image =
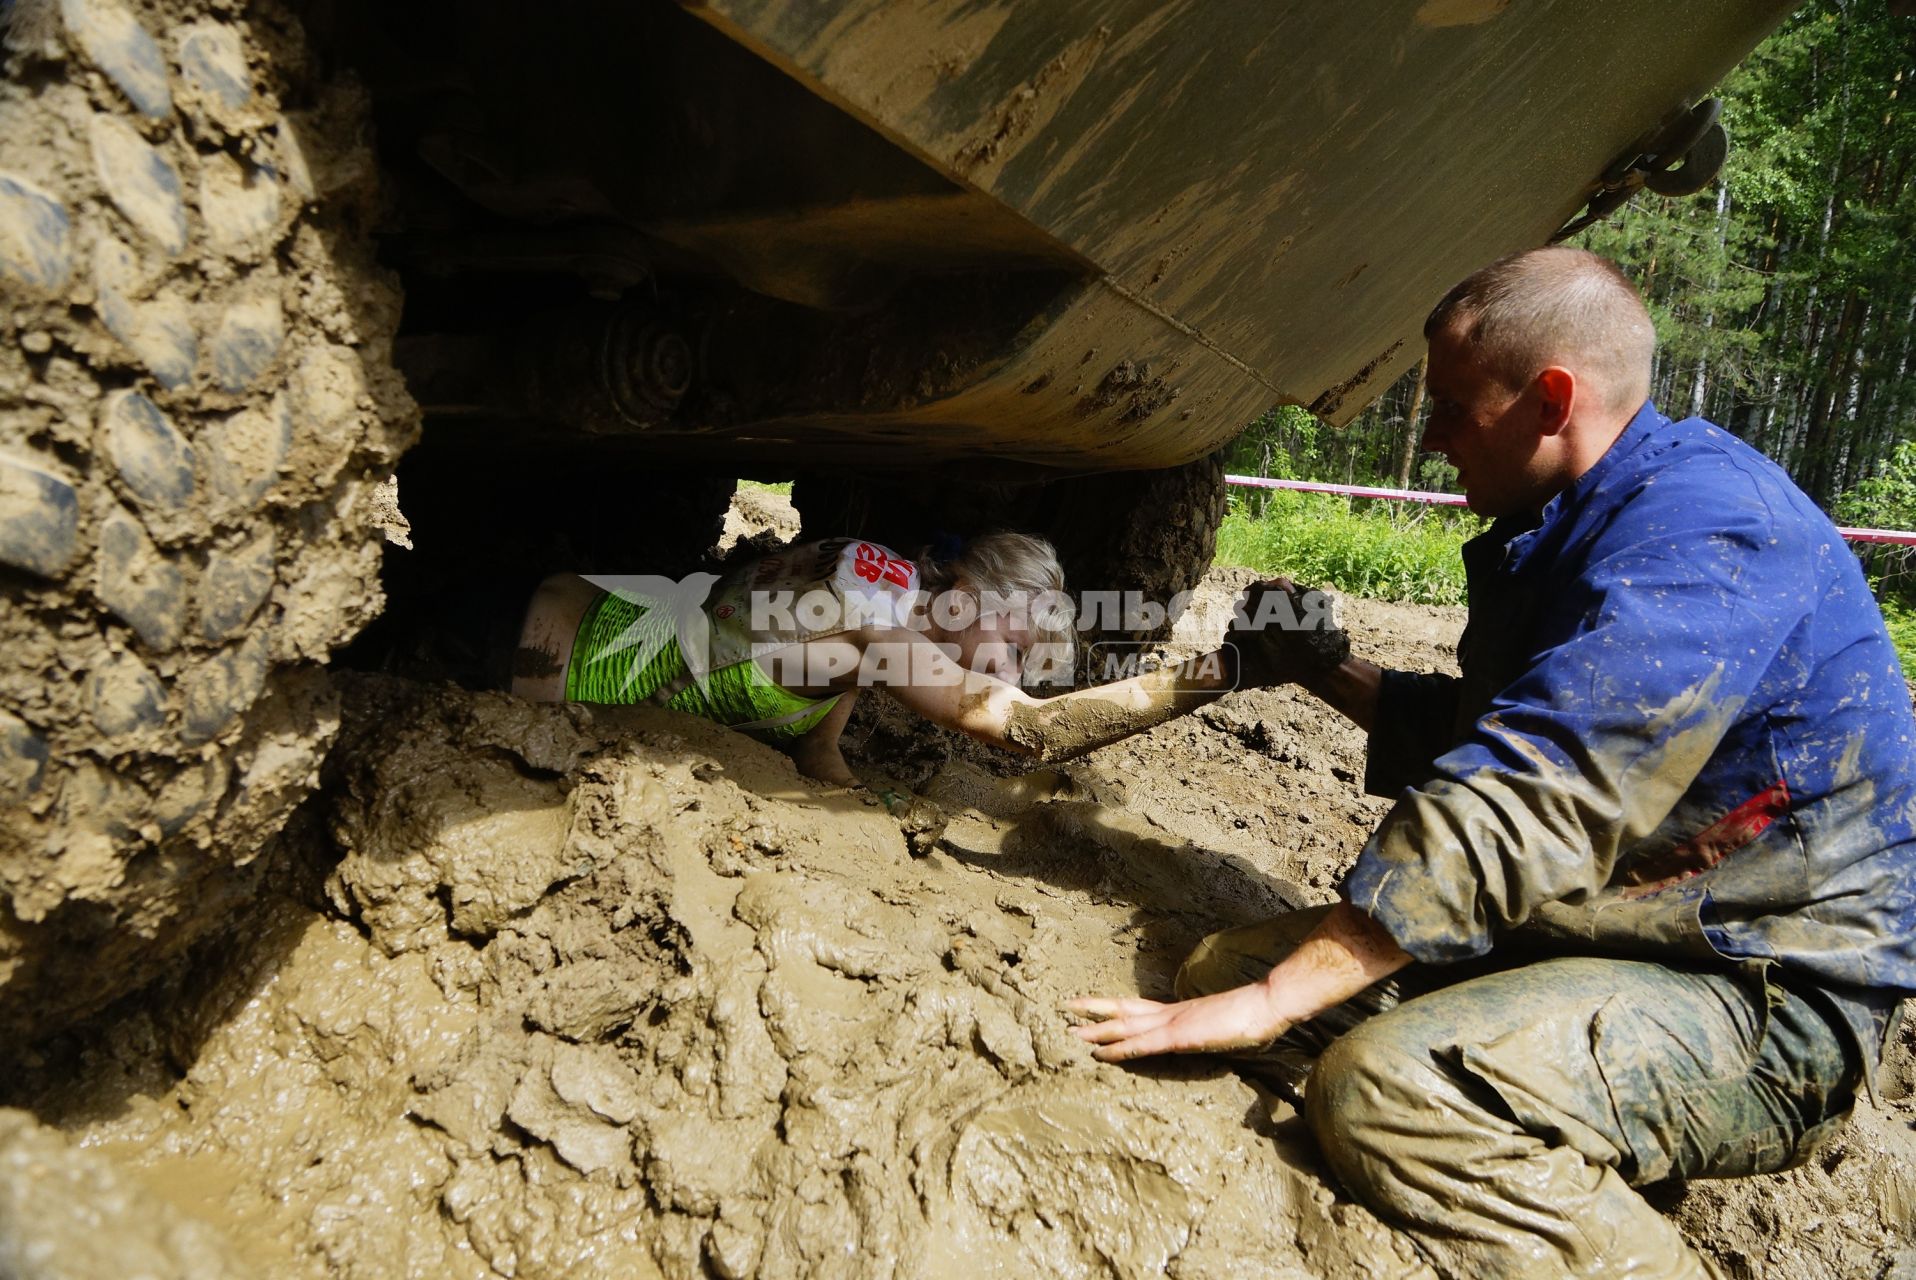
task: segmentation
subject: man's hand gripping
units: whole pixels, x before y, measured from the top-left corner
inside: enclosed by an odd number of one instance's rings
[[[1253,583],[1236,603],[1233,623],[1224,636],[1236,655],[1239,686],[1268,686],[1305,682],[1339,667],[1351,654],[1347,634],[1335,624],[1332,599],[1322,591],[1300,587],[1285,577]]]

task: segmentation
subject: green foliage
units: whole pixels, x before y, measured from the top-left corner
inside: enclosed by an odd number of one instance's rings
[[[1271,491],[1260,514],[1254,514],[1240,496],[1233,492],[1230,511],[1218,533],[1216,564],[1240,566],[1365,598],[1449,605],[1466,604],[1461,545],[1484,527],[1476,517],[1422,508],[1408,511],[1396,504],[1355,502],[1330,495]],[[1897,575],[1872,571],[1888,630],[1908,678],[1916,681],[1916,604],[1909,602],[1912,592],[1896,589]],[[1903,548],[1891,549],[1897,565],[1903,564]],[[1916,469],[1916,446],[1911,447],[1911,466]],[[1916,498],[1915,487],[1903,499]]]
[[[1707,416],[1771,455],[1844,523],[1916,530],[1916,252],[1916,44],[1910,19],[1892,15],[1888,0],[1808,0],[1718,86],[1732,145],[1720,182],[1691,197],[1664,200],[1647,192],[1576,241],[1622,264],[1646,297],[1660,340],[1651,396],[1666,414]],[[1347,591],[1415,599],[1455,599],[1462,591],[1454,549],[1464,527],[1446,517],[1282,494],[1247,498],[1234,511],[1220,536],[1221,560],[1330,581]],[[1294,408],[1275,410],[1252,423],[1227,458],[1231,471],[1359,483],[1391,483],[1420,426],[1419,382],[1409,372],[1345,428],[1320,427]],[[1902,653],[1916,653],[1916,549],[1858,546]],[[1419,489],[1451,491],[1456,474],[1435,455],[1421,455],[1406,472]]]
[[[1889,634],[1901,661],[1906,678],[1916,681],[1916,609],[1892,597],[1882,600],[1882,610]]]
[[[1416,477],[1416,487],[1427,492],[1451,492],[1455,490],[1459,473],[1442,455],[1431,454],[1424,457],[1417,467]]]
[[[1808,0],[1718,86],[1732,147],[1720,181],[1692,197],[1665,199],[1646,193],[1577,240],[1622,265],[1644,294],[1660,338],[1651,396],[1673,418],[1697,414],[1721,424],[1772,456],[1844,523],[1916,530],[1916,252],[1916,49],[1910,20],[1892,14],[1887,0]],[[1220,561],[1332,583],[1344,591],[1390,598],[1456,601],[1463,592],[1456,548],[1470,525],[1453,517],[1311,495],[1257,494],[1235,501],[1220,537]],[[1229,470],[1275,477],[1390,484],[1420,428],[1421,385],[1412,371],[1343,429],[1324,428],[1295,406],[1273,410],[1252,423],[1226,456]],[[1916,653],[1916,550],[1868,545],[1858,548],[1902,653]],[[1422,490],[1451,491],[1456,473],[1434,454],[1413,457],[1407,473]]]
[[[789,481],[777,482],[763,482],[747,479],[742,479],[737,482],[738,488],[757,490],[781,494],[789,497],[793,489],[793,482]]]
[[[1306,409],[1296,405],[1280,405],[1269,410],[1255,420],[1227,447],[1225,462],[1227,472],[1273,478],[1294,479],[1317,474],[1323,461],[1324,435],[1329,429]]]
[[[1301,582],[1367,598],[1458,605],[1466,599],[1460,545],[1482,527],[1475,517],[1389,503],[1357,503],[1328,495],[1274,491],[1256,515],[1234,493],[1231,509],[1218,533],[1218,564],[1251,567],[1262,573],[1280,573]]]
[[[1908,20],[1891,15],[1884,0],[1809,0],[1721,83],[1725,123],[1733,144],[1720,184],[1691,198],[1665,201],[1644,194],[1612,219],[1581,234],[1580,243],[1619,262],[1645,292],[1661,341],[1652,397],[1670,415],[1700,414],[1733,429],[1782,463],[1811,495],[1826,505],[1891,462],[1898,446],[1916,433],[1916,257],[1906,249],[1916,226],[1916,117],[1909,90],[1916,68]]]
[[[1720,181],[1694,196],[1668,200],[1646,192],[1574,241],[1617,261],[1642,289],[1661,340],[1651,395],[1666,414],[1708,416],[1779,460],[1814,498],[1827,504],[1892,464],[1898,447],[1916,437],[1916,215],[1916,27],[1890,12],[1888,0],[1808,0],[1717,86],[1732,147]],[[1345,427],[1310,432],[1274,414],[1258,419],[1231,458],[1233,470],[1350,482],[1389,483],[1419,430],[1415,375],[1409,372]],[[1420,488],[1444,487],[1413,460],[1408,472]]]
[[[1916,441],[1900,444],[1883,470],[1858,484],[1835,502],[1833,516],[1841,524],[1885,529],[1916,530]],[[1905,610],[1916,601],[1916,548],[1891,544],[1854,544],[1886,615],[1892,606]]]
[[[1834,516],[1840,524],[1877,528],[1907,530],[1916,529],[1916,441],[1905,441],[1897,447],[1886,466],[1880,473],[1861,482],[1840,497],[1834,505]]]

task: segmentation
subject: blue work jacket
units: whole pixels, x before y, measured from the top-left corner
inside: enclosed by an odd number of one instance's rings
[[[1916,991],[1916,721],[1899,661],[1858,563],[1830,521],[1777,465],[1724,430],[1698,418],[1673,423],[1646,403],[1598,464],[1534,516],[1505,517],[1464,547],[1471,615],[1459,647],[1462,678],[1386,673],[1372,735],[1366,787],[1397,802],[1359,857],[1342,890],[1418,960],[1443,963],[1480,955],[1509,935],[1565,949],[1699,960],[1762,961],[1841,995],[1845,1016],[1874,1045],[1898,997]]]

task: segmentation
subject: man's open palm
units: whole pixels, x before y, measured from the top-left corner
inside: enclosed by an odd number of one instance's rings
[[[1098,1046],[1093,1055],[1102,1061],[1113,1062],[1168,1052],[1217,1052],[1261,1048],[1289,1029],[1293,1022],[1275,1011],[1270,990],[1263,984],[1254,984],[1171,1004],[1136,998],[1079,997],[1067,1002],[1066,1008],[1102,1020],[1072,1029],[1081,1038]]]

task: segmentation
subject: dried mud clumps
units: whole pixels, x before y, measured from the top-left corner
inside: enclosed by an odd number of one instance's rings
[[[1083,992],[1160,994],[1203,933],[1334,897],[1334,885],[1388,805],[1356,793],[1365,735],[1290,690],[1248,690],[1071,766],[1004,778],[959,757],[914,778],[944,824],[935,836],[895,791],[863,796],[804,783],[785,757],[745,737],[666,710],[539,705],[367,677],[342,677],[341,731],[321,793],[281,840],[303,854],[299,894],[280,876],[171,989],[124,1003],[96,1037],[0,1083],[0,1104],[30,1106],[40,1126],[0,1111],[0,1274],[13,1236],[84,1275],[129,1271],[90,1263],[124,1239],[141,1248],[186,1216],[257,1274],[330,1280],[559,1275],[570,1277],[1268,1276],[1297,1280],[1428,1277],[1405,1243],[1326,1183],[1303,1124],[1216,1061],[1166,1059],[1134,1070],[1097,1064],[1068,1032],[1059,1005]],[[1793,1279],[1896,1271],[1915,1152],[1908,1030],[1840,1144],[1792,1174],[1672,1189],[1685,1230],[1729,1273]],[[1399,669],[1447,663],[1421,635],[1441,611],[1353,602],[1356,626]]]
[[[336,722],[335,699],[303,664],[323,659],[378,611],[374,491],[414,432],[414,409],[388,360],[399,296],[370,253],[373,174],[362,99],[347,82],[320,82],[292,16],[270,0],[237,11],[213,0],[25,0],[6,7],[0,103],[0,443],[0,861],[0,1042],[47,1030],[129,988],[251,891],[245,865],[308,789]]]
[[[91,1103],[89,1134],[135,1165],[218,1170],[231,1219],[287,1256],[278,1274],[371,1277],[466,1275],[866,1277],[938,1275],[960,1259],[967,1274],[1305,1275],[1304,1250],[1336,1274],[1359,1275],[1359,1256],[1398,1258],[1398,1245],[1368,1217],[1334,1228],[1327,1192],[1299,1167],[1300,1148],[1265,1122],[1250,1088],[1215,1068],[1138,1074],[1093,1063],[1058,1009],[1083,984],[1123,982],[1131,961],[1106,941],[1127,916],[979,866],[996,821],[967,810],[966,855],[910,852],[900,819],[879,801],[808,787],[777,752],[664,710],[544,706],[347,677],[344,727],[330,766],[323,827],[337,854],[323,912],[282,902],[258,917],[245,942],[259,953],[206,965],[191,1007],[124,1030],[128,1058],[153,1038],[192,1046],[184,1079],[136,1105]],[[1100,977],[1073,966],[1092,954],[1112,964]]]

